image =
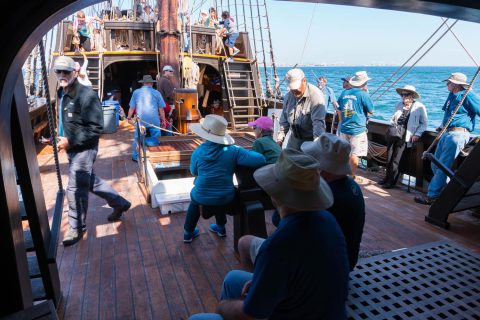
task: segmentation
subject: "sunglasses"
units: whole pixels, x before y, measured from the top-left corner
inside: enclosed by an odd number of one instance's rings
[[[55,70],[55,72],[57,75],[62,73],[66,75],[70,75],[72,72],[73,71],[63,70]]]
[[[403,97],[409,97],[412,95],[405,93],[404,93],[399,96]]]

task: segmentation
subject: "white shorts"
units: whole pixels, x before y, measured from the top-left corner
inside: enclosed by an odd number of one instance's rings
[[[368,153],[368,139],[366,131],[356,135],[350,135],[342,133],[340,133],[340,137],[346,140],[350,143],[351,147],[351,155],[355,155],[359,157],[366,157]]]
[[[260,248],[266,239],[258,237],[255,237],[252,241],[250,247],[250,255],[252,263],[253,264],[254,264]]]

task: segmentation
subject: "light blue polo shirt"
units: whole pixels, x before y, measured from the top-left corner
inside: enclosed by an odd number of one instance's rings
[[[339,110],[341,113],[342,123],[340,132],[349,135],[356,135],[366,131],[366,122],[367,114],[373,112],[374,108],[373,103],[368,93],[358,88],[352,88],[343,91],[338,100]]]
[[[136,108],[136,112],[139,117],[144,121],[152,124],[156,126],[160,126],[160,118],[158,112],[160,108],[164,108],[166,106],[164,100],[159,92],[150,86],[145,86],[145,85],[140,88],[135,90],[133,93],[129,104],[131,108]]]
[[[325,86],[322,91],[324,95],[325,99],[325,104],[327,111],[329,106],[331,103],[333,106],[333,101],[336,101],[336,96],[332,88]]]

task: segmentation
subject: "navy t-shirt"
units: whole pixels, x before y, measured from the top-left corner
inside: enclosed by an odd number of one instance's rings
[[[366,131],[366,118],[368,113],[372,113],[374,108],[373,103],[368,93],[358,88],[352,88],[343,91],[338,100],[339,110],[341,113],[342,122],[340,132],[349,135],[356,135]]]
[[[244,303],[244,313],[255,318],[284,319],[346,319],[345,303],[348,291],[348,265],[346,247],[344,237],[334,217],[327,211],[311,211],[293,214],[282,219],[278,228],[263,244],[260,249],[255,262],[252,283]]]
[[[355,181],[349,177],[345,177],[338,180],[328,182],[334,197],[334,203],[332,207],[328,208],[337,221],[345,237],[347,247],[350,270],[353,270],[358,260],[358,256],[365,220],[365,207],[364,198],[361,189]]]

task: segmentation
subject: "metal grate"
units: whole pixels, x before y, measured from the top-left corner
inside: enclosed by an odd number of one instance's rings
[[[354,271],[350,273],[349,294],[347,305],[348,319],[476,319],[480,319],[480,256],[470,252],[450,242],[442,241],[376,256],[360,261]]]

